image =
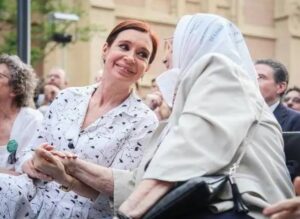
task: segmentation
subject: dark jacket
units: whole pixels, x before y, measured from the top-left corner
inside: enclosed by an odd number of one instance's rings
[[[281,126],[283,131],[300,131],[300,113],[284,106],[280,103],[276,108],[274,111],[274,114],[277,120]]]

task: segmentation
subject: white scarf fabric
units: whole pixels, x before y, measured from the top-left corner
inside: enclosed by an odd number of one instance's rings
[[[189,70],[191,66],[205,55],[209,53],[218,53],[223,55],[232,60],[236,64],[240,66],[251,80],[257,85],[257,75],[250,55],[242,34],[239,30],[233,23],[222,17],[210,14],[199,14],[192,15],[186,15],[182,17],[176,27],[173,42],[173,55],[172,57],[173,69],[163,73],[162,75],[168,74],[168,76],[160,76],[168,79],[173,82],[177,80],[177,85]],[[173,97],[176,92],[176,84],[171,92],[168,88],[168,93],[162,92],[163,97],[168,98],[168,102],[170,102],[170,96]],[[166,90],[162,88],[165,83],[160,83],[160,78],[156,79],[161,90]],[[172,75],[167,73],[172,72]]]

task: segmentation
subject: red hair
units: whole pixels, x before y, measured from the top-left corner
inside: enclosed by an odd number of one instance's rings
[[[149,63],[151,64],[156,56],[158,44],[158,38],[156,34],[156,33],[153,32],[148,24],[144,22],[136,20],[127,20],[120,23],[116,26],[114,28],[107,37],[106,42],[109,45],[107,46],[111,46],[117,37],[120,32],[131,29],[134,30],[136,30],[144,33],[148,33],[151,39],[152,43],[152,48],[153,46],[152,52],[150,56]]]

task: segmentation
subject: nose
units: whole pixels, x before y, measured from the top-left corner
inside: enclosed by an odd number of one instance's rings
[[[132,52],[128,52],[124,58],[125,61],[129,64],[133,64],[135,62],[134,53]]]
[[[287,102],[287,106],[291,108],[293,105],[293,101],[291,99]]]

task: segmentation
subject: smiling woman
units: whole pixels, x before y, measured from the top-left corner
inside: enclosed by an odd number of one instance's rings
[[[131,86],[147,71],[155,56],[157,48],[157,38],[146,23],[129,19],[117,25],[109,35],[103,47],[102,57],[104,62],[103,76],[99,84],[85,87],[73,88],[68,88],[60,92],[49,108],[41,128],[20,160],[22,164],[22,170],[31,177],[41,180],[47,180],[54,179],[54,181],[46,183],[41,181],[34,194],[25,190],[18,191],[18,180],[13,177],[8,177],[0,174],[0,186],[6,190],[0,190],[0,215],[6,215],[10,213],[10,218],[22,218],[26,216],[34,218],[112,218],[112,210],[109,203],[110,197],[98,189],[99,180],[95,177],[75,176],[74,172],[66,171],[63,161],[55,157],[51,159],[44,159],[38,151],[43,150],[54,150],[77,154],[78,159],[85,160],[85,165],[103,166],[126,170],[131,170],[137,167],[144,153],[144,138],[150,135],[157,126],[158,122],[155,115],[132,90]],[[29,149],[40,148],[32,153],[28,153]],[[15,197],[22,201],[18,202]]]

